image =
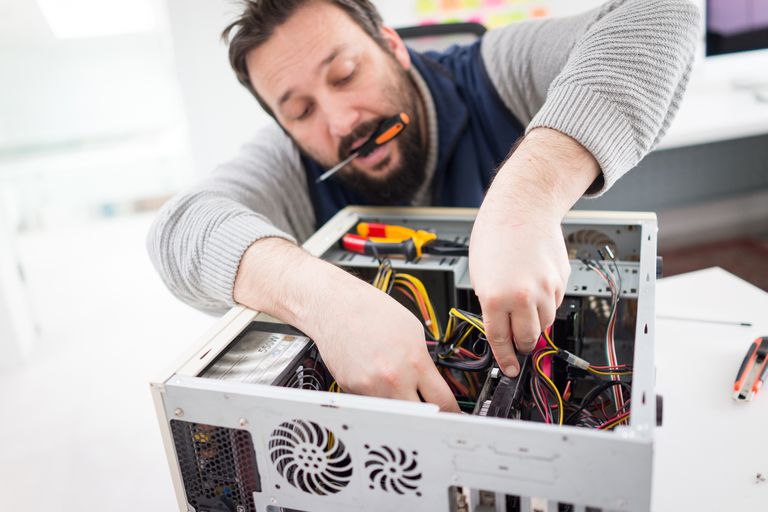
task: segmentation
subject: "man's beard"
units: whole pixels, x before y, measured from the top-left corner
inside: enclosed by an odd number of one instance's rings
[[[371,204],[380,205],[393,204],[397,205],[410,203],[426,179],[425,163],[426,159],[426,148],[419,128],[420,122],[418,103],[418,91],[408,75],[402,68],[393,66],[397,74],[397,84],[384,91],[389,104],[394,105],[391,115],[395,115],[400,112],[405,112],[410,118],[409,126],[395,139],[389,144],[398,146],[400,156],[399,166],[388,170],[385,178],[372,177],[354,168],[354,160],[343,169],[336,173],[333,178],[344,185]],[[358,125],[351,134],[344,137],[339,143],[338,156],[339,161],[348,157],[356,141],[371,134],[388,117],[381,117]],[[391,154],[376,165],[373,170],[383,169],[390,165],[391,158]],[[330,167],[335,164],[324,165]]]
[[[425,162],[425,149],[419,129],[419,119],[416,104],[401,110],[408,114],[411,119],[408,127],[394,140],[390,144],[397,145],[400,155],[400,160],[397,166],[388,170],[386,178],[377,178],[355,169],[342,169],[337,175],[337,180],[372,204],[380,205],[395,204],[409,204],[424,182],[426,177]],[[360,131],[363,135],[372,132],[386,118],[382,118],[363,125],[366,129]],[[345,138],[340,145],[340,154],[349,155],[349,150],[343,151],[351,142],[345,143],[346,139],[356,140],[360,137],[349,136]],[[376,170],[383,169],[389,166],[392,157],[388,156],[372,168]],[[352,160],[351,167],[355,166]]]

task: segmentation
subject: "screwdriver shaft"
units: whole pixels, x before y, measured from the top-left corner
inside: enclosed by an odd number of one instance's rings
[[[317,178],[315,183],[319,183],[325,180],[334,174],[339,170],[345,166],[355,158],[358,156],[357,151],[338,164],[327,171]]]

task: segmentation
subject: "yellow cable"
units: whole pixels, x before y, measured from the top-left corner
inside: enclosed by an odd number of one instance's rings
[[[603,427],[601,427],[601,430],[608,430],[620,424],[629,420],[629,416],[622,418],[616,420],[609,424]]]
[[[472,331],[472,329],[468,329],[455,345],[454,348],[459,348],[464,341],[468,338]]]
[[[553,382],[543,371],[540,366],[541,359],[548,355],[555,354],[558,350],[550,350],[545,352],[544,352],[537,357],[535,366],[539,374],[548,382],[555,394],[558,400],[558,407],[559,417],[558,424],[563,426],[563,421],[564,409],[562,397],[557,388]]]
[[[546,329],[543,332],[545,338],[549,344],[553,349],[558,350],[558,348],[551,339]]]
[[[442,341],[444,342],[448,339],[449,339],[452,334],[455,327],[455,318],[453,315],[449,315],[449,318],[446,327],[444,337]]]
[[[451,308],[449,315],[457,317],[473,326],[482,332],[483,335],[486,335],[486,332],[482,323],[476,319],[466,316],[462,312],[455,308]]]
[[[632,373],[631,371],[611,372],[606,372],[598,370],[595,369],[590,367],[588,370],[591,373],[599,375],[608,376],[620,376],[631,375]]]
[[[396,276],[396,280],[401,278],[406,280],[413,284],[413,285],[418,291],[427,309],[428,315],[431,323],[428,327],[436,340],[440,338],[440,329],[438,324],[436,315],[427,291],[421,280],[409,274],[404,274],[398,273]]]

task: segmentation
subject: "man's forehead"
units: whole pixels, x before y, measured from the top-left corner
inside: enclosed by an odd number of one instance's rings
[[[273,98],[281,99],[286,91],[274,89],[286,88],[285,83],[317,74],[340,54],[361,45],[361,38],[367,38],[367,34],[341,9],[325,2],[311,2],[296,11],[288,20],[276,28],[267,41],[250,52],[246,57],[251,80],[257,89],[268,88]]]
[[[331,64],[337,56],[339,56],[344,50],[348,48],[348,44],[342,43],[330,49],[327,56],[321,60],[314,71],[316,73],[322,72],[323,68]],[[288,101],[294,92],[291,87],[287,90],[282,92],[278,100],[278,105],[279,105]]]

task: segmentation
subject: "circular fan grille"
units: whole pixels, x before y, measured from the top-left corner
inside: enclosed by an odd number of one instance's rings
[[[269,442],[270,457],[278,472],[293,486],[305,492],[316,495],[325,495],[337,493],[347,486],[351,479],[352,473],[351,458],[344,445],[331,431],[313,422],[295,419],[283,423],[273,430]]]
[[[571,233],[567,236],[566,241],[569,251],[569,257],[576,258],[599,259],[597,250],[609,246],[618,259],[619,256],[616,242],[602,232],[590,229],[584,229]]]
[[[368,449],[368,459],[365,464],[369,479],[369,488],[379,488],[385,491],[393,491],[399,494],[404,494],[408,492],[414,492],[419,495],[417,483],[422,477],[418,469],[417,452],[407,452],[401,448],[394,450],[386,445],[376,449]]]

